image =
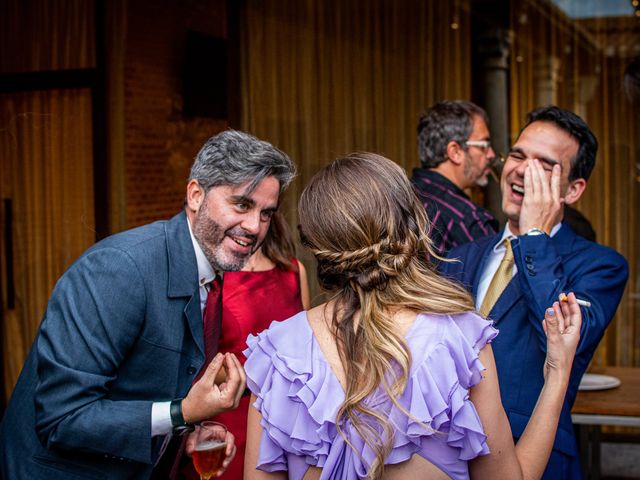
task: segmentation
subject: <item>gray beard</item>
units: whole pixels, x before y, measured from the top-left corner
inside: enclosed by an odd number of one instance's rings
[[[468,181],[472,175],[472,170],[475,168],[472,164],[472,160],[467,152],[467,156],[465,159],[463,174]],[[473,184],[479,187],[483,187],[487,186],[488,182],[488,176],[480,176],[472,180]]]
[[[250,255],[237,256],[232,254],[225,255],[222,246],[226,233],[221,226],[208,216],[204,209],[206,201],[198,211],[196,215],[195,224],[192,229],[194,236],[198,242],[205,256],[215,271],[237,271],[241,270],[249,259]]]

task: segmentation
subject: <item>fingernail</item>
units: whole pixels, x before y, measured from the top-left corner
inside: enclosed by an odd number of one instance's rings
[[[554,316],[555,312],[553,308],[549,308],[548,310],[547,308],[546,314],[551,317],[552,316]]]

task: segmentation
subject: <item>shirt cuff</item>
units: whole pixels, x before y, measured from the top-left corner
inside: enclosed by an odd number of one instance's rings
[[[155,402],[152,404],[151,421],[152,422],[151,431],[152,436],[162,435],[166,435],[172,432],[172,424],[170,414],[170,402]]]

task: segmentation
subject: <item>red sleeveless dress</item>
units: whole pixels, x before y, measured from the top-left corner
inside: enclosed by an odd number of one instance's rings
[[[256,334],[263,331],[275,320],[284,320],[303,310],[298,272],[281,270],[277,267],[267,271],[251,272],[247,271],[225,272],[223,280],[222,317],[221,337],[219,343],[219,352],[233,352],[243,365],[246,359],[242,353],[247,347],[246,340],[249,334]],[[235,436],[237,453],[226,472],[220,477],[230,480],[242,479],[246,438],[247,416],[250,397],[244,396],[237,409],[216,416],[214,420],[224,424]]]

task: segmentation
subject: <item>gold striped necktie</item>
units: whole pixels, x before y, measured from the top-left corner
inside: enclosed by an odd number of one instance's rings
[[[513,275],[514,256],[510,240],[507,237],[503,242],[506,250],[502,260],[491,281],[480,308],[480,314],[486,317],[489,313],[508,284],[511,280]]]

